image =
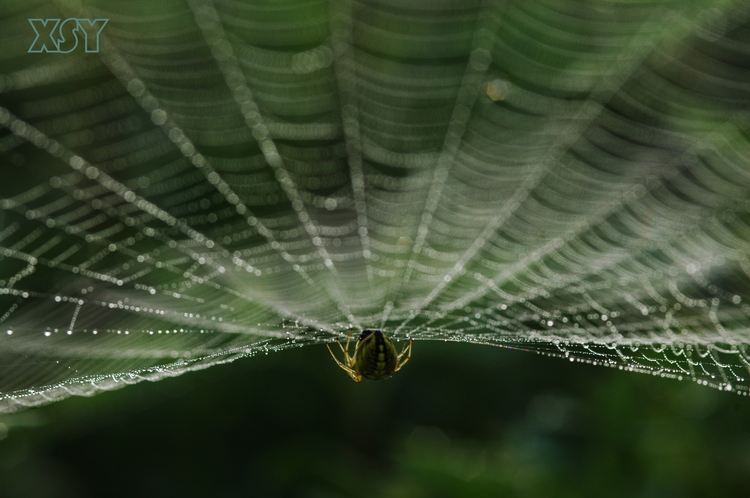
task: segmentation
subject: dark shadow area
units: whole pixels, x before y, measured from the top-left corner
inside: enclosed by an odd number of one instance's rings
[[[300,497],[480,497],[484,496],[743,497],[750,484],[750,403],[744,398],[695,385],[577,364],[520,352],[472,345],[417,342],[413,361],[389,381],[354,383],[331,361],[324,347],[310,347],[247,359],[157,383],[148,382],[91,398],[78,398],[0,418],[5,436],[0,445],[0,495],[7,498],[48,497],[224,497],[257,496]]]

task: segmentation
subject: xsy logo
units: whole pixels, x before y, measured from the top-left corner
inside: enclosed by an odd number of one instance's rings
[[[70,53],[78,47],[81,34],[83,37],[85,52],[94,53],[99,52],[99,36],[109,19],[83,19],[69,18],[64,20],[58,19],[28,19],[36,35],[27,53]]]

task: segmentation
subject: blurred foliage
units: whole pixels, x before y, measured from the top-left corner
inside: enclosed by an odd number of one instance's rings
[[[322,345],[251,358],[170,379],[0,417],[0,498],[175,497],[466,497],[745,497],[750,487],[750,404],[747,399],[684,382],[669,381],[491,347],[418,341],[410,365],[388,382],[354,384],[334,363]],[[569,20],[574,34],[596,36],[605,24],[608,11],[633,10],[623,19],[611,13],[612,27],[624,30],[621,40],[569,48],[541,21],[522,26],[529,13],[519,7],[517,21],[504,36],[509,48],[476,77],[485,94],[476,107],[483,119],[503,124],[512,110],[515,129],[482,127],[516,147],[520,164],[538,165],[536,152],[554,150],[573,113],[567,105],[612,99],[601,123],[642,122],[665,132],[676,128],[699,136],[720,122],[745,124],[743,68],[728,60],[725,74],[717,72],[712,50],[729,56],[748,36],[745,26],[729,33],[732,50],[719,51],[721,37],[732,16],[712,27],[717,38],[676,49],[666,41],[658,54],[675,55],[672,66],[657,57],[645,64],[657,73],[635,70],[662,38],[682,40],[684,25],[656,17],[660,29],[639,28],[654,4],[644,3],[623,9],[611,2],[568,2],[569,14],[587,7],[600,24]],[[395,61],[428,56],[424,81],[406,64],[392,77],[413,76],[412,100],[419,103],[434,90],[434,103],[417,115],[406,105],[395,114],[389,92],[366,95],[394,115],[393,124],[418,117],[409,127],[383,129],[380,122],[362,111],[361,132],[397,151],[412,140],[415,150],[442,150],[456,97],[463,84],[475,95],[463,58],[472,50],[474,23],[457,23],[454,41],[419,32],[420,24],[407,16],[399,23],[367,10],[374,29],[362,30],[355,41],[365,49],[382,48],[383,61],[368,62],[383,72]],[[263,112],[285,116],[283,124],[339,125],[339,104],[325,90],[339,84],[332,69],[315,73],[316,47],[329,36],[325,3],[306,2],[292,14],[269,3],[268,24],[232,33],[249,47],[293,47],[300,55],[259,59],[263,63],[286,61],[282,72],[252,70]],[[74,82],[34,85],[19,77],[2,80],[7,108],[88,158],[115,138],[96,141],[84,117],[56,116],[47,98],[83,111],[68,94],[91,88],[88,96],[112,117],[124,114],[123,135],[165,123],[165,113],[129,99],[117,102],[131,86],[115,82],[108,67],[81,65]],[[155,92],[167,81],[197,90],[183,100],[186,123],[231,122],[224,114],[207,112],[227,83],[220,74],[173,63],[168,52],[150,64],[168,67],[170,79],[145,78]],[[28,144],[9,148],[0,193],[7,196],[45,184],[52,175],[70,174],[69,164],[49,160],[47,152]],[[193,14],[180,2],[116,3],[136,36],[122,45],[137,53],[138,42],[149,45],[157,21],[164,33],[193,25]],[[149,193],[149,174],[182,156],[169,147],[164,154],[129,167],[120,156],[100,168],[125,183],[144,175],[136,190],[160,202],[162,193]],[[235,156],[261,157],[253,140],[235,142],[218,136],[195,143],[228,172]],[[278,303],[295,304],[291,292],[317,312],[339,319],[324,292],[313,301],[308,287],[278,281]],[[27,70],[28,25],[13,22],[16,56],[4,58],[4,73]],[[187,214],[222,205],[222,194],[191,196]],[[700,47],[704,66],[682,95],[672,81],[684,81]],[[48,293],[50,282],[66,283],[68,279],[40,272],[26,280]],[[404,187],[400,201],[392,203],[387,222],[403,215],[413,194]],[[35,386],[43,372],[57,369],[51,365],[29,364],[23,382]],[[35,3],[5,2],[4,13],[23,19]],[[697,1],[688,3],[667,2],[688,17],[699,7],[729,3]],[[38,67],[22,75],[44,83],[62,67]],[[571,216],[548,226],[548,235],[577,227],[578,218]],[[571,144],[598,120],[584,112],[586,126],[565,131]],[[270,219],[282,218],[283,211],[271,201],[254,209]],[[379,301],[361,288],[363,277],[349,279],[368,307]],[[640,128],[632,124],[625,136],[639,157]],[[591,189],[593,198],[606,202],[626,191]],[[651,114],[628,102],[630,92],[655,108]],[[318,143],[288,132],[285,140],[312,148]],[[76,255],[85,262],[100,249],[86,244]],[[640,234],[645,244],[667,235],[651,229]],[[191,165],[184,177],[172,179],[181,189],[193,182]],[[217,220],[213,211],[194,223],[208,228]],[[518,186],[503,176],[502,184],[509,199]],[[41,325],[53,314],[29,307]],[[249,49],[237,53],[251,62],[263,52]],[[316,105],[334,117],[320,124]],[[387,181],[402,188],[402,178],[391,172]],[[660,148],[654,147],[653,163],[664,164]],[[154,22],[135,22],[129,8]],[[570,167],[589,173],[588,166],[575,160]],[[406,34],[401,39],[386,33],[385,26]],[[745,334],[747,323],[737,320],[733,329]],[[511,256],[525,254],[526,247],[512,246]],[[401,220],[409,233],[417,233],[417,225]],[[508,252],[499,248],[495,258],[504,263]],[[19,208],[18,220],[36,219]],[[69,376],[68,363],[53,375]],[[209,57],[208,41],[196,52]],[[42,342],[41,352],[61,353]],[[16,372],[17,365],[3,361],[0,366]],[[143,243],[135,248],[145,253],[155,249]],[[248,123],[234,110],[240,129]],[[611,300],[614,291],[603,287],[602,295]],[[747,137],[744,127],[729,138]],[[296,35],[293,46],[280,33]],[[145,314],[144,323],[153,328],[153,317]],[[689,93],[696,88],[706,93],[702,98]],[[222,89],[201,93],[202,85]],[[321,67],[331,67],[331,60],[322,57]],[[580,264],[595,267],[587,255]],[[95,177],[79,178],[84,186]]]
[[[309,347],[250,359],[155,383],[147,383],[91,398],[72,398],[60,403],[1,417],[0,466],[0,496],[7,498],[48,497],[267,496],[290,497],[574,497],[742,497],[750,485],[750,404],[747,399],[694,385],[577,364],[515,351],[461,344],[417,342],[413,362],[387,382],[354,384],[330,359],[324,347]]]

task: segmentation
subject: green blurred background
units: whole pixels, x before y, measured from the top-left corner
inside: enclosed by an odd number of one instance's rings
[[[337,367],[322,344],[255,357],[154,383],[148,382],[91,398],[74,398],[37,409],[0,416],[0,498],[115,497],[456,497],[750,497],[750,400],[696,385],[538,356],[531,353],[478,345],[420,341],[415,344],[413,359],[399,374],[385,382],[355,384]],[[553,64],[571,63],[570,82],[578,83],[588,66],[550,57]],[[7,73],[26,63],[20,58],[6,62]],[[39,179],[17,175],[34,186]],[[155,11],[168,4],[150,3]]]
[[[385,497],[565,497],[588,496],[635,497],[744,497],[750,488],[750,401],[697,385],[579,364],[519,351],[457,343],[417,342],[412,362],[389,381],[354,383],[334,364],[323,345],[268,354],[155,383],[145,383],[90,398],[75,398],[37,409],[0,417],[0,493],[1,497],[168,497],[172,496]]]

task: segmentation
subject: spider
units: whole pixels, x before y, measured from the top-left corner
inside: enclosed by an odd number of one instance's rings
[[[326,346],[339,367],[346,371],[355,382],[360,382],[364,378],[372,380],[385,380],[401,369],[410,360],[413,341],[405,343],[399,355],[395,346],[380,330],[364,330],[357,341],[353,355],[349,356],[349,346],[353,330],[349,330],[345,348],[340,341],[336,341],[344,353],[344,363],[338,360],[327,343]]]

